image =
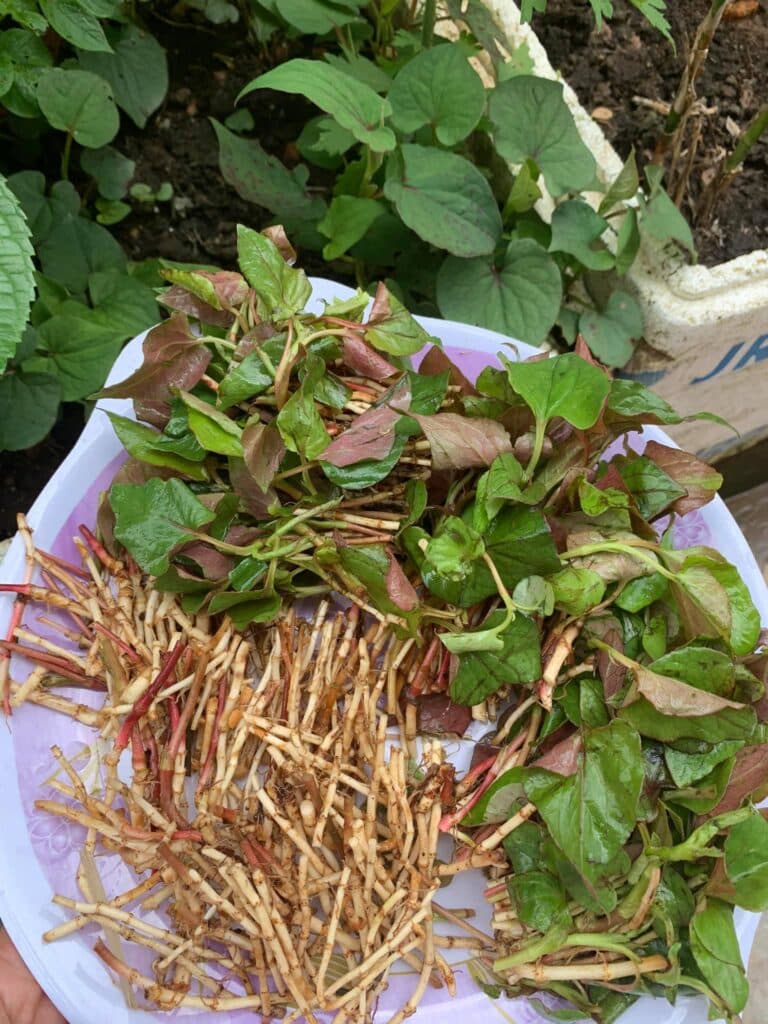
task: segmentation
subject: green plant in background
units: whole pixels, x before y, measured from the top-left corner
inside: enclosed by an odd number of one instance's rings
[[[630,4],[641,12],[651,25],[662,33],[671,43],[670,26],[665,15],[667,8],[665,0],[629,0]],[[589,0],[598,28],[601,27],[603,18],[609,19],[613,16],[614,8],[613,0]],[[521,0],[520,7],[522,21],[530,21],[535,12],[545,13],[548,5],[548,0]]]
[[[296,143],[305,162],[290,170],[264,151],[257,139],[244,137],[214,120],[223,175],[243,197],[269,209],[302,246],[319,249],[334,268],[354,273],[363,288],[382,275],[400,297],[418,309],[497,330],[536,345],[551,336],[572,346],[580,333],[596,356],[611,367],[626,364],[644,327],[636,299],[617,282],[633,264],[643,233],[693,247],[687,224],[668,198],[652,168],[643,189],[633,155],[613,183],[600,182],[594,158],[582,140],[559,83],[531,76],[532,60],[524,47],[505,60],[487,9],[478,0],[468,5],[448,1],[447,11],[470,25],[473,31],[452,42],[435,35],[436,5],[425,3],[420,21],[411,20],[411,5],[397,0],[373,6],[372,25],[356,15],[361,5],[348,0],[346,25],[338,30],[338,53],[329,47],[321,58],[289,60],[250,82],[240,96],[265,88],[307,97],[323,112],[308,122]],[[307,4],[276,0],[275,9],[302,31]],[[480,41],[493,59],[491,86],[485,85],[471,59],[481,53]],[[333,2],[310,0],[321,31],[321,12],[331,18]],[[597,210],[586,199],[592,192],[603,193]],[[323,186],[309,184],[312,166]]]
[[[131,209],[125,202],[135,163],[110,145],[119,130],[121,111],[141,129],[166,95],[168,77],[164,51],[153,37],[128,18],[127,5],[113,0],[14,0],[0,3],[0,105],[4,110],[3,129],[9,154],[35,166],[51,131],[61,138],[60,180],[48,182],[38,170],[22,171],[0,180],[0,215],[3,221],[0,365],[0,449],[21,450],[42,440],[55,423],[61,401],[80,401],[100,387],[123,342],[157,321],[160,316],[152,288],[131,273],[125,254],[105,226],[120,220]],[[89,209],[70,180],[75,154],[97,197]]]

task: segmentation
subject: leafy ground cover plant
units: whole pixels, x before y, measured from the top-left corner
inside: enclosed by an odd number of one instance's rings
[[[168,85],[165,53],[152,36],[129,18],[126,4],[110,0],[0,2],[0,107],[4,110],[3,133],[16,158],[40,165],[42,146],[60,147],[60,180],[47,180],[40,170],[22,171],[0,180],[0,198],[5,234],[1,264],[0,314],[3,336],[0,345],[0,399],[4,412],[0,426],[0,450],[22,450],[42,440],[54,424],[61,401],[81,401],[101,384],[122,343],[157,320],[159,313],[151,286],[129,275],[125,254],[106,228],[131,209],[122,201],[133,173],[133,163],[110,145],[119,130],[121,111],[140,129],[163,99]],[[83,193],[96,193],[87,204],[70,181],[75,153],[79,155]]]
[[[319,249],[333,265],[354,271],[361,287],[384,275],[400,298],[423,310],[494,329],[537,345],[553,334],[571,346],[580,333],[600,360],[615,367],[626,363],[643,328],[640,306],[618,281],[634,262],[642,233],[692,246],[690,232],[652,170],[642,188],[633,156],[614,183],[599,182],[594,159],[581,138],[558,83],[534,77],[526,50],[502,57],[487,10],[480,3],[448,4],[448,12],[469,22],[475,34],[452,42],[435,35],[434,7],[425,4],[422,22],[409,21],[404,4],[388,5],[373,29],[361,22],[350,5],[350,26],[321,58],[289,60],[249,83],[240,95],[267,88],[309,98],[322,112],[308,123],[296,144],[304,161],[289,171],[251,139],[214,120],[222,173],[241,195],[272,211],[302,246]],[[480,52],[479,39],[494,58],[491,81],[482,79],[473,60]],[[596,210],[585,199],[593,190],[603,194]],[[287,19],[290,4],[279,7]]]
[[[145,340],[143,366],[104,395],[132,398],[141,422],[110,416],[130,458],[114,481],[99,514],[102,539],[162,590],[180,592],[186,613],[227,614],[239,628],[274,621],[299,597],[338,593],[415,644],[406,671],[392,676],[386,707],[410,730],[464,732],[475,706],[497,722],[439,825],[460,844],[446,875],[484,864],[507,867],[485,894],[494,905],[494,953],[481,953],[473,969],[489,994],[550,990],[596,1021],[612,1022],[641,994],[703,993],[716,1013],[735,1022],[748,994],[732,920],[734,904],[762,910],[768,903],[767,820],[752,804],[768,784],[765,689],[768,667],[758,614],[736,569],[712,548],[672,546],[675,519],[711,501],[722,479],[688,453],[651,441],[642,453],[612,442],[643,425],[680,422],[672,408],[636,381],[613,380],[581,344],[576,352],[486,368],[472,384],[434,343],[415,372],[408,363],[431,339],[384,285],[371,304],[363,291],[315,316],[302,312],[311,290],[282,232],[239,229],[240,273],[165,271],[171,285],[162,299],[175,313]],[[573,1020],[573,1010],[557,1010],[552,1019]]]

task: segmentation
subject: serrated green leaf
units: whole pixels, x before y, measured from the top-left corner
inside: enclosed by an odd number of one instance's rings
[[[405,144],[388,163],[384,194],[392,201],[405,224],[425,241],[456,256],[473,257],[490,254],[495,248],[502,231],[501,217],[489,184],[480,171],[466,159],[456,154],[413,144]]]
[[[108,38],[114,51],[110,55],[83,51],[78,54],[81,66],[105,79],[110,84],[116,102],[139,128],[144,128],[149,118],[157,109],[165,97],[168,87],[168,69],[165,51],[150,33],[131,22],[117,30],[109,31]]]
[[[476,126],[484,110],[486,96],[484,86],[459,45],[445,44],[427,49],[408,62],[397,75],[389,92],[389,99],[392,105],[392,121],[395,127],[405,133],[411,133],[428,124],[442,145],[452,147],[467,137]]]
[[[23,365],[19,370],[0,376],[0,408],[4,411],[0,418],[0,450],[18,451],[31,447],[44,439],[55,423],[61,398],[60,382],[55,375],[27,371]]]
[[[351,86],[348,76],[327,64],[298,58],[280,65],[252,80],[239,94],[238,100],[255,89],[270,88],[275,90],[304,96],[327,113],[333,116],[342,127],[346,128],[361,142],[375,152],[384,152],[394,149],[396,140],[393,132],[383,124],[385,118],[391,114],[391,105],[362,83]]]
[[[551,223],[552,233],[549,251],[566,253],[575,256],[586,268],[598,271],[606,271],[614,266],[614,257],[600,242],[601,237],[609,227],[608,222],[596,213],[589,204],[579,198],[559,204],[553,213]]]
[[[17,196],[12,192],[6,180],[0,175],[0,374],[4,370],[8,361],[14,354],[21,340],[35,292],[33,253],[29,228]]]
[[[37,91],[37,99],[41,110],[51,125],[71,134],[78,143],[89,148],[99,148],[111,141],[117,133],[119,126],[119,116],[109,84],[97,75],[89,72],[59,67],[44,72],[40,79]]]
[[[579,318],[579,331],[584,337],[591,351],[605,364],[612,367],[621,367],[628,362],[634,351],[634,342],[642,339],[644,328],[644,320],[642,310],[635,298],[627,292],[615,291],[610,294],[607,304],[602,311],[592,310],[585,311]]]
[[[543,342],[557,318],[562,296],[561,275],[551,256],[537,243],[529,239],[510,241],[498,268],[488,259],[479,258],[468,260],[448,256],[437,275],[437,298],[442,315],[448,318],[485,327],[535,345]]]
[[[509,162],[519,164],[530,158],[540,169],[550,192],[556,197],[568,192],[577,192],[589,187],[595,179],[596,167],[594,158],[579,134],[573,117],[563,97],[563,89],[560,83],[532,76],[518,76],[498,85],[491,96],[489,111],[494,127],[494,139],[499,153]]]

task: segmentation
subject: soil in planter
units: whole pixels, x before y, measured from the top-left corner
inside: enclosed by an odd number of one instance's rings
[[[649,160],[663,125],[663,116],[646,102],[673,100],[690,42],[710,0],[669,0],[668,15],[677,45],[677,56],[666,42],[629,3],[616,3],[614,18],[597,31],[589,4],[565,0],[550,0],[546,14],[537,16],[533,25],[553,64],[575,89],[583,105],[599,120],[606,135],[624,159],[634,145],[639,159]],[[768,100],[768,1],[762,0],[756,13],[742,19],[722,21],[696,90],[707,108],[718,108],[702,120],[702,139],[690,179],[690,198],[682,209],[690,218],[710,172],[724,152],[733,149],[733,133],[745,127],[760,106]],[[768,245],[768,137],[753,148],[741,174],[732,184],[709,226],[694,225],[700,263],[713,265]]]

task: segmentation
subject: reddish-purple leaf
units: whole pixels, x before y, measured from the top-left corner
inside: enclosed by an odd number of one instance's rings
[[[157,298],[160,303],[170,309],[184,313],[197,319],[206,324],[225,328],[231,326],[235,316],[227,310],[218,310],[179,285],[173,285]]]
[[[345,467],[361,461],[370,459],[378,461],[384,459],[391,451],[396,437],[394,427],[400,417],[399,413],[386,406],[379,406],[368,410],[357,417],[349,428],[336,437],[322,453],[322,459],[337,467]]]
[[[460,388],[460,394],[464,396],[476,395],[477,391],[474,386],[456,365],[451,361],[442,348],[434,345],[429,350],[419,366],[419,373],[430,376],[439,374],[448,371],[449,375],[449,383]]]
[[[639,694],[643,696],[658,710],[664,714],[677,717],[701,717],[727,709],[743,709],[745,705],[697,688],[675,679],[654,672],[642,666],[638,666],[633,670]]]
[[[266,493],[285,454],[285,447],[278,430],[275,426],[259,423],[254,423],[245,428],[241,438],[246,466],[251,476],[262,492]]]
[[[181,548],[178,553],[187,557],[193,561],[199,566],[207,580],[218,580],[227,576],[234,564],[233,558],[202,541],[195,541]]]
[[[755,746],[747,746],[736,752],[734,767],[724,794],[718,804],[708,813],[708,817],[737,809],[749,794],[765,786],[768,781],[768,743]]]
[[[264,492],[251,474],[245,462],[239,459],[231,459],[230,464],[230,482],[233,490],[241,499],[243,506],[255,519],[262,520],[270,518],[269,507],[277,504],[277,495],[270,489]]]
[[[419,598],[413,586],[397,560],[392,553],[388,551],[389,559],[389,567],[386,577],[386,590],[391,601],[401,610],[407,612],[413,611],[419,605]]]
[[[532,766],[546,769],[564,776],[571,776],[575,774],[579,765],[579,756],[583,747],[582,739],[580,732],[575,732],[559,742],[531,764]]]
[[[223,306],[236,307],[241,305],[247,297],[250,289],[248,283],[240,273],[229,271],[197,271],[198,276],[205,278],[212,283],[217,297]]]
[[[489,467],[498,455],[513,450],[511,439],[505,428],[494,420],[482,418],[469,418],[452,413],[440,413],[430,416],[411,413],[430,443],[434,470],[463,469],[473,467]]]
[[[257,539],[263,535],[263,529],[255,527],[236,524],[230,527],[227,531],[224,538],[227,544],[244,547],[253,544]]]
[[[101,391],[98,397],[117,398],[133,398],[137,414],[140,418],[160,427],[164,426],[170,414],[171,388],[190,390],[203,376],[213,354],[191,332],[186,314],[177,312],[168,319],[150,330],[143,343],[144,362],[138,370],[123,381]]]
[[[347,367],[359,375],[377,381],[384,381],[399,371],[361,337],[353,332],[349,332],[343,336],[342,358]]]
[[[418,716],[418,721],[417,725],[419,732],[441,735],[455,735],[461,737],[468,727],[472,719],[471,708],[453,703],[447,694],[432,694],[420,698],[417,702]]]
[[[262,230],[261,234],[268,238],[277,247],[287,264],[292,267],[295,264],[297,257],[296,251],[291,244],[287,236],[283,225],[275,225]]]
[[[699,508],[713,500],[724,479],[717,471],[691,454],[650,440],[643,453],[687,491],[686,495],[676,499],[670,507],[670,510],[682,515]]]

